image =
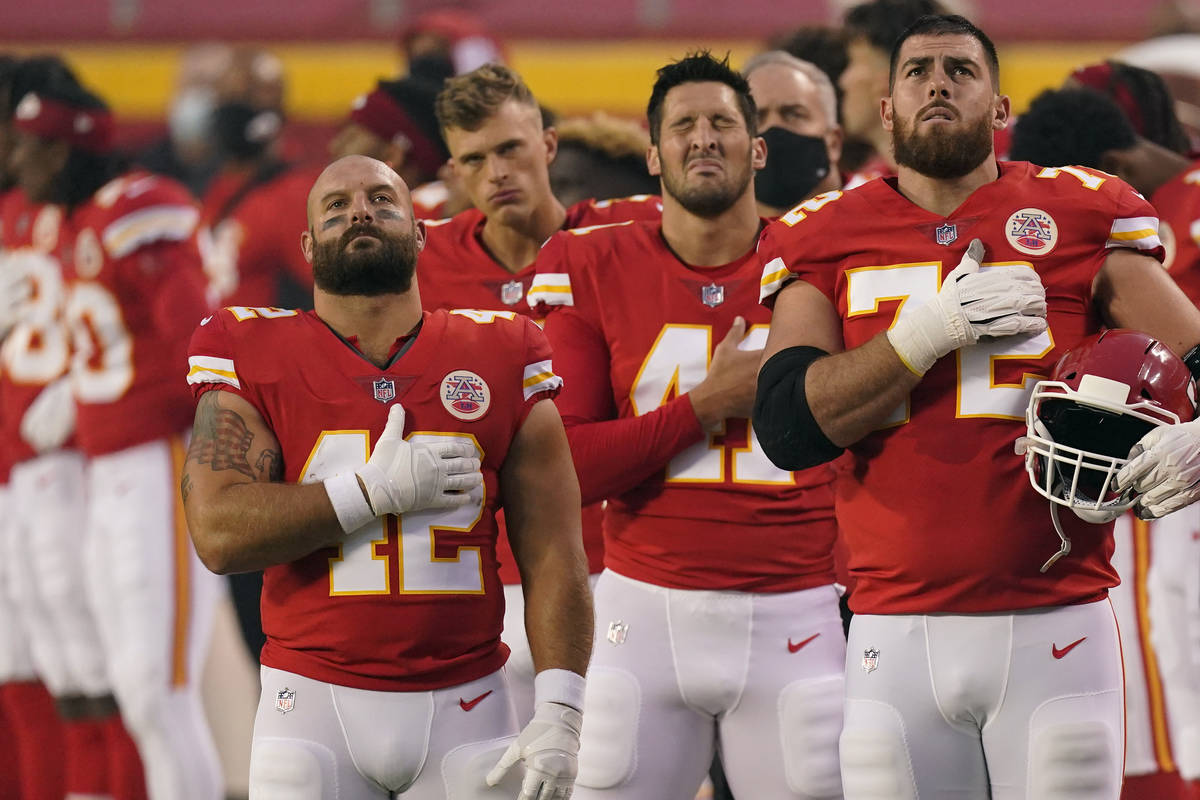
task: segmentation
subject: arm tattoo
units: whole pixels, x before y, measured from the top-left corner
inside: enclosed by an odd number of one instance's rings
[[[246,459],[255,435],[249,431],[242,417],[237,412],[219,407],[217,392],[209,392],[202,397],[198,405],[192,440],[189,449],[188,460],[194,460],[199,464],[210,464],[213,471],[233,469],[254,480],[257,476]]]
[[[189,474],[185,472],[182,477],[181,482],[181,494],[183,502],[186,504],[192,489],[192,482]]]
[[[278,482],[283,480],[283,467],[279,452],[271,449],[264,449],[255,463],[259,473],[257,480],[271,482]]]

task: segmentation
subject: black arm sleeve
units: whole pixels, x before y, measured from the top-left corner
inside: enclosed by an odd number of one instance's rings
[[[753,417],[753,426],[765,453],[778,468],[789,470],[801,470],[832,461],[845,450],[828,439],[811,413],[805,394],[805,377],[810,364],[829,353],[814,347],[798,346],[785,349],[772,356],[759,371]]]

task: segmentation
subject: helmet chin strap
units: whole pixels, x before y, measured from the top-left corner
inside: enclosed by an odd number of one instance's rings
[[[1059,518],[1058,505],[1052,502],[1050,505],[1050,513],[1055,530],[1061,541],[1060,549],[1045,562],[1040,569],[1040,573],[1045,573],[1051,566],[1061,558],[1071,552],[1071,541],[1066,535],[1064,531]]]

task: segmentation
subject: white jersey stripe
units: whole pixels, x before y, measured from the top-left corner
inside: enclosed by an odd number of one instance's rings
[[[570,277],[568,273],[539,273],[534,278],[531,286],[527,294],[527,301],[531,308],[543,303],[547,305],[573,306],[573,295]]]
[[[102,238],[105,249],[112,258],[121,258],[152,242],[159,241],[183,241],[193,234],[199,219],[199,211],[191,206],[179,205],[175,206],[156,206],[140,210],[127,215],[110,224],[104,231]]]
[[[189,361],[188,384],[196,384],[209,382],[224,383],[237,388],[241,388],[232,359],[202,356],[190,356]]]

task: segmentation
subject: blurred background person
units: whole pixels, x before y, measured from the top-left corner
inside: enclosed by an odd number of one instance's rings
[[[766,165],[756,174],[754,187],[760,216],[774,218],[814,195],[839,189],[842,183],[837,165],[841,155],[843,132],[837,121],[836,97],[832,83],[822,70],[785,52],[776,50],[759,54],[748,61],[741,71],[749,84],[757,111],[757,131],[768,147]]]
[[[220,767],[199,696],[197,675],[206,650],[213,606],[220,583],[199,564],[182,521],[178,485],[183,449],[180,437],[191,411],[180,372],[190,331],[208,309],[195,233],[199,211],[183,186],[130,167],[111,151],[113,119],[104,101],[75,82],[56,81],[24,94],[13,113],[17,142],[11,158],[18,182],[29,201],[60,206],[54,251],[62,263],[66,322],[72,343],[69,372],[76,444],[86,457],[86,518],[75,535],[75,548],[83,562],[86,597],[97,619],[106,672],[124,721],[138,745],[150,800],[215,800],[223,795]]]
[[[32,635],[20,610],[31,604],[29,579],[20,566],[21,559],[13,556],[26,550],[27,533],[16,523],[21,508],[11,488],[10,471],[20,452],[10,420],[21,421],[3,402],[9,377],[6,369],[0,369],[0,500],[0,730],[0,796],[59,800],[66,790],[63,761],[73,762],[74,750],[66,752],[64,732],[52,697],[39,678],[31,650]],[[11,256],[21,240],[15,224],[27,207],[9,163],[13,144],[12,116],[19,97],[30,82],[31,61],[0,56],[0,341],[4,341],[21,322],[35,287],[26,272]],[[0,346],[0,359],[9,348]]]
[[[213,114],[216,107],[218,83],[231,68],[233,59],[233,47],[222,43],[204,43],[187,48],[181,56],[166,116],[166,134],[134,158],[149,171],[169,176],[182,183],[197,197],[201,197],[221,166],[221,158],[214,141]]]
[[[216,105],[212,113],[212,130],[222,166],[203,197],[201,246],[210,299],[217,305],[269,306],[280,305],[306,307],[312,284],[311,270],[299,251],[298,238],[305,229],[305,196],[321,165],[296,164],[282,156],[281,145],[285,117],[283,107],[285,76],[282,64],[274,54],[255,48],[236,49],[227,69],[217,80]]]
[[[896,170],[891,148],[890,134],[883,128],[880,118],[880,100],[889,94],[889,63],[893,45],[903,31],[922,15],[942,13],[942,6],[933,0],[873,0],[852,7],[846,12],[844,24],[847,58],[847,64],[838,81],[842,92],[841,121],[847,139],[856,143],[854,151],[863,161],[842,166],[850,174],[845,182],[848,188],[876,177],[893,176]]]

